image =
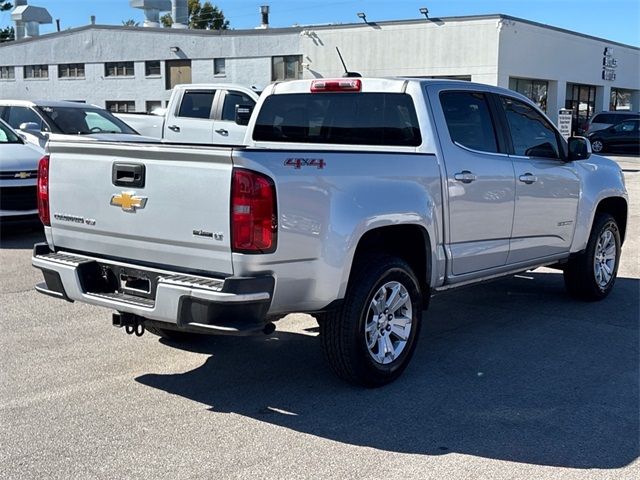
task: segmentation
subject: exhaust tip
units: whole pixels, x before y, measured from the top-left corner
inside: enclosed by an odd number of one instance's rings
[[[263,329],[263,333],[266,335],[269,335],[273,333],[276,329],[276,327],[274,323],[272,322],[270,322],[266,324]]]

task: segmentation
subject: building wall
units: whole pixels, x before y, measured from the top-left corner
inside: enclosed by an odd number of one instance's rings
[[[556,122],[559,108],[564,108],[568,83],[592,85],[596,87],[596,112],[609,109],[610,92],[612,87],[634,90],[638,99],[637,93],[640,88],[640,50],[606,41],[508,19],[503,19],[500,23],[498,86],[509,87],[509,77],[550,80],[547,107],[547,114]],[[604,50],[608,47],[612,48],[617,62],[615,81],[603,80],[602,75]],[[637,100],[635,105],[631,108],[636,111],[640,110]]]

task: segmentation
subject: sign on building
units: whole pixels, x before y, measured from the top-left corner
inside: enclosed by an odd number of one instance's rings
[[[560,109],[558,117],[558,128],[562,136],[567,139],[571,136],[572,124],[572,111],[568,109]]]
[[[609,47],[605,47],[603,55],[603,60],[602,79],[608,81],[615,81],[616,77],[616,74],[615,70],[617,66],[617,61],[613,55],[613,48]]]

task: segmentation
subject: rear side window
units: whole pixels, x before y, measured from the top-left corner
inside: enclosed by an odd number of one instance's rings
[[[7,123],[9,123],[14,129],[18,129],[21,124],[26,123],[33,123],[37,124],[39,129],[42,129],[42,121],[38,115],[34,111],[29,108],[25,107],[10,107]]]
[[[260,110],[252,138],[257,141],[302,142],[321,144],[348,144],[394,146],[417,146],[421,144],[421,137],[416,112],[411,98],[408,94],[374,93],[316,93],[272,95],[266,98]]]
[[[494,153],[498,152],[495,129],[491,117],[487,100],[484,94],[473,92],[443,92],[440,96],[441,102],[451,139],[462,146],[478,151]]]
[[[186,91],[183,96],[179,111],[177,116],[190,118],[209,119],[215,94],[215,91]]]
[[[597,114],[593,119],[591,123],[616,124],[631,119],[640,118],[640,115],[634,114],[618,114],[606,113]]]

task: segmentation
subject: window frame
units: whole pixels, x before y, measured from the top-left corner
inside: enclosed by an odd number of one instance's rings
[[[136,104],[135,100],[105,100],[105,109],[111,113],[132,113],[136,112]],[[113,111],[110,107],[110,103],[116,105],[116,109]],[[120,104],[126,104],[125,110],[120,110]],[[133,110],[129,110],[128,107],[131,104],[133,104]]]
[[[162,75],[162,61],[160,60],[152,60],[154,61],[149,60],[151,61],[145,61],[145,77],[148,78],[160,78]],[[149,70],[150,69],[149,64],[153,64],[157,63],[158,65],[158,73],[150,73]],[[135,65],[134,67],[134,76],[135,74]]]
[[[63,80],[72,79],[86,79],[86,68],[84,63],[68,63],[66,64],[58,64],[57,68],[58,72],[58,79],[65,79]],[[60,75],[65,67],[69,74],[65,76]],[[81,66],[82,75],[79,74],[80,70],[79,66]],[[73,70],[76,75],[70,75]]]
[[[501,117],[501,122],[503,126],[504,136],[507,144],[508,155],[517,158],[534,159],[545,159],[551,161],[555,161],[568,162],[568,144],[557,128],[546,116],[537,105],[528,99],[500,92],[502,93],[492,93],[497,110],[498,117]],[[506,98],[512,101],[522,103],[533,109],[551,129],[555,135],[559,154],[559,158],[545,157],[536,157],[516,154],[512,138],[511,131],[504,107],[502,105],[502,97]]]
[[[294,54],[292,55],[275,55],[271,56],[271,80],[276,81],[297,80],[302,78],[302,65],[303,55]],[[298,63],[298,68],[296,72],[296,76],[291,78],[286,76],[287,68],[287,60],[292,60],[290,59],[295,58]],[[281,58],[284,65],[284,78],[277,78],[276,73],[275,62],[274,64],[276,58]]]
[[[123,61],[119,62],[104,62],[104,77],[109,79],[114,78],[135,78],[135,62],[131,61]],[[112,75],[108,74],[110,65],[115,65],[115,73]],[[127,65],[131,63],[132,69],[132,73],[130,74],[127,73]],[[121,66],[123,66],[125,74],[120,74],[117,69]]]
[[[15,75],[15,66],[7,65],[3,65],[5,66],[0,66],[0,81],[14,81],[16,80]],[[2,72],[6,72],[7,76],[3,76]]]
[[[226,58],[220,57],[218,58],[214,58],[213,61],[213,73],[215,77],[226,77]],[[222,71],[216,71],[216,62],[222,61]]]
[[[49,80],[49,64],[35,64],[31,65],[23,65],[23,80]],[[34,75],[28,76],[27,74],[30,68],[33,74]],[[42,72],[46,72],[46,76],[42,76]],[[40,72],[36,75],[35,73],[36,71]]]

